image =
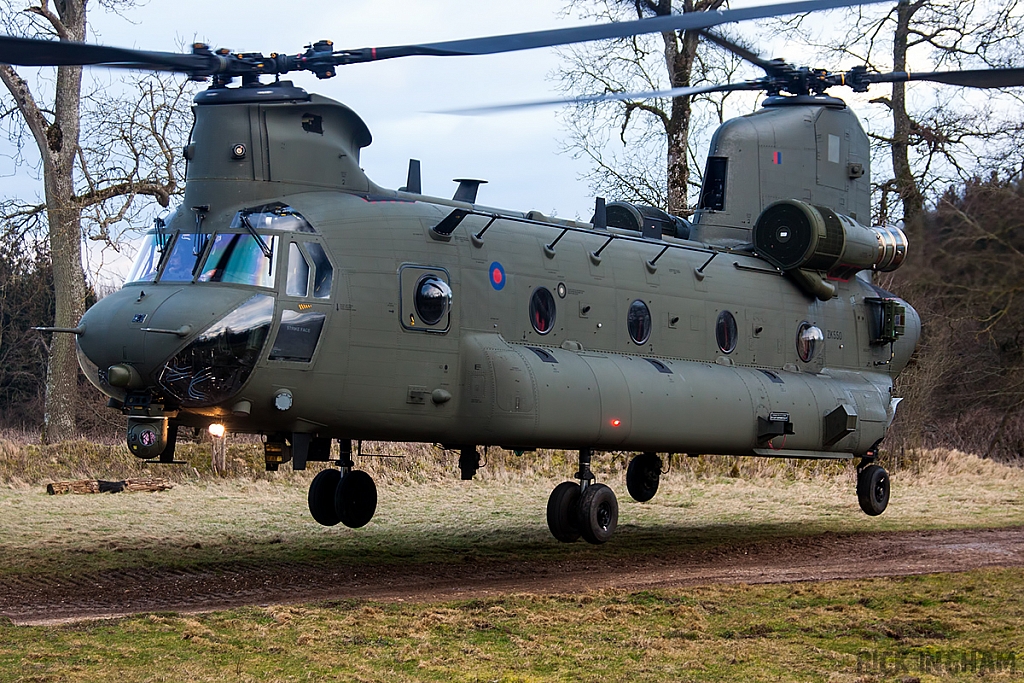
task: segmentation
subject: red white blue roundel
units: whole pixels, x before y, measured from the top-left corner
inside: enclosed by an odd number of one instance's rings
[[[489,269],[489,277],[492,287],[496,290],[502,290],[506,282],[506,275],[504,269],[500,263],[495,261],[490,264]]]

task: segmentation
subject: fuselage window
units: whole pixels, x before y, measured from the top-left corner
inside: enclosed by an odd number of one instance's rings
[[[415,288],[414,303],[417,315],[422,322],[429,326],[439,324],[448,311],[452,300],[452,291],[446,282],[436,275],[428,274],[420,278]]]
[[[807,322],[802,322],[798,329],[796,344],[799,358],[805,363],[810,362],[814,358],[824,341],[824,336],[820,328]]]
[[[289,249],[286,290],[287,296],[303,297],[308,296],[310,267],[296,243],[290,243]]]
[[[550,332],[553,327],[556,313],[556,306],[554,298],[550,290],[544,287],[538,287],[533,293],[531,297],[529,309],[530,319],[533,327],[538,334],[544,335]]]
[[[716,339],[719,347],[723,352],[728,354],[735,350],[738,339],[738,330],[735,318],[731,312],[727,310],[723,310],[718,316],[716,324]]]
[[[647,304],[641,300],[636,300],[631,303],[627,313],[627,328],[630,336],[634,343],[641,345],[647,342],[650,336],[652,325],[652,318]]]
[[[320,244],[315,242],[306,242],[305,245],[307,251],[313,262],[315,270],[313,286],[313,296],[316,298],[330,298],[333,279],[333,268],[324,250]]]

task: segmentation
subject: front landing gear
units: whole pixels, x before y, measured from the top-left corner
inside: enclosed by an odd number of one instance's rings
[[[557,540],[564,542],[574,542],[582,536],[586,541],[595,544],[605,543],[611,538],[617,525],[618,505],[614,492],[608,486],[593,483],[594,476],[590,469],[591,451],[586,449],[579,451],[579,471],[575,474],[580,483],[562,482],[552,492],[547,503],[547,520],[550,531]]]
[[[316,475],[310,485],[308,496],[308,505],[313,518],[319,523],[325,526],[334,526],[341,523],[350,528],[358,528],[366,525],[373,517],[377,503],[377,493],[375,484],[371,476],[362,470],[352,470],[351,449],[346,442],[342,442],[342,452],[338,463],[341,470],[329,469],[325,470]]]
[[[863,465],[858,469],[857,488],[857,493],[860,506],[865,513],[871,516],[881,515],[887,507],[890,495],[890,478],[885,469],[874,463]]]

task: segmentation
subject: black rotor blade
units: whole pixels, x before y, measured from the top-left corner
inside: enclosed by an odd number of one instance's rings
[[[719,34],[706,30],[698,31],[702,37],[736,55],[748,62],[758,66],[768,74],[772,74],[778,71],[781,65],[780,61],[768,60],[764,59],[749,49],[727,39]]]
[[[722,85],[694,86],[677,88],[659,91],[624,93],[608,93],[597,95],[570,97],[509,104],[447,110],[436,113],[467,115],[487,114],[568,104],[585,104],[610,101],[636,100],[669,97],[677,97],[714,92],[723,92],[743,90],[762,90],[768,85],[765,79],[756,80]]]
[[[23,66],[101,65],[111,67],[177,71],[189,73],[211,70],[211,60],[208,56],[202,55],[144,51],[65,41],[42,40],[7,36],[0,36],[0,63]]]
[[[416,55],[453,56],[484,55],[562,45],[669,31],[706,29],[720,24],[882,2],[890,0],[804,0],[742,9],[685,13],[591,26],[586,26],[425,44],[372,48],[342,52],[350,57],[350,61],[371,61]]]
[[[996,68],[992,69],[965,70],[942,72],[923,72],[919,73],[895,72],[884,74],[866,74],[864,80],[869,83],[884,82],[929,81],[966,87],[985,88],[998,88],[1020,86],[1024,86],[1024,68]]]

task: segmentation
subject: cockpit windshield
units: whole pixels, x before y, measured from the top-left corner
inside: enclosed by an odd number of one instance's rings
[[[276,252],[277,236],[262,235],[262,245],[254,236],[247,233],[219,233],[214,236],[213,243],[199,278],[199,282],[224,282],[267,287],[274,286],[273,254]]]
[[[161,282],[188,282],[192,280],[195,274],[199,259],[202,255],[211,235],[203,233],[179,233],[175,239],[161,276]]]
[[[154,219],[153,228],[143,236],[137,245],[138,249],[135,260],[126,280],[126,283],[140,282],[151,282],[155,280],[173,232],[168,230],[166,217],[174,214],[164,214]]]
[[[159,218],[151,231],[143,237],[135,262],[126,282],[153,282],[159,277],[160,282],[222,282],[270,288],[274,286],[276,275],[274,262],[282,237],[277,232],[317,233],[308,221],[291,207],[280,202],[244,209],[234,214],[227,232],[221,230],[198,217],[194,228],[184,227],[176,230]],[[311,256],[317,269],[313,296],[324,298],[330,296],[331,268],[319,245],[311,242]]]

